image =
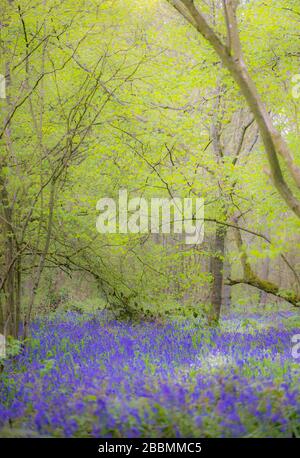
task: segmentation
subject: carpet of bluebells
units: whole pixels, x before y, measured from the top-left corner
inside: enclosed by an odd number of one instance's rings
[[[0,376],[0,429],[5,436],[9,431],[17,436],[22,434],[57,437],[291,437],[300,436],[300,361],[291,356],[291,336],[300,333],[299,329],[282,325],[274,327],[270,316],[268,326],[255,326],[232,317],[224,321],[220,329],[208,329],[198,324],[185,322],[128,324],[109,320],[102,314],[90,316],[69,314],[36,321],[32,328],[32,339],[19,354],[5,361]]]

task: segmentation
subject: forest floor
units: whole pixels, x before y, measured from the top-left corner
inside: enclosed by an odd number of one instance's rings
[[[103,437],[300,437],[300,361],[292,352],[292,336],[299,333],[299,315],[291,313],[277,315],[262,316],[253,314],[243,318],[234,315],[224,318],[219,328],[209,329],[199,322],[139,323],[122,323],[110,320],[102,313],[92,315],[68,313],[34,321],[32,328],[32,338],[24,350],[4,361],[0,380],[0,436]]]

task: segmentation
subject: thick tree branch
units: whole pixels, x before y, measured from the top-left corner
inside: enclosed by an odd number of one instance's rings
[[[242,50],[238,30],[237,25],[237,21],[236,12],[238,4],[238,0],[223,0],[223,5],[226,23],[227,31],[228,48],[232,56],[239,60],[242,59]]]
[[[233,286],[239,284],[246,284],[254,287],[269,294],[271,294],[290,303],[295,306],[300,307],[300,295],[293,291],[288,290],[284,290],[274,283],[267,280],[261,279],[253,270],[251,266],[246,252],[244,248],[243,243],[242,237],[239,229],[235,227],[235,240],[240,253],[240,258],[244,274],[243,278],[235,279],[227,279],[226,284]]]
[[[272,177],[275,187],[283,199],[292,211],[300,218],[300,200],[296,197],[287,184],[284,178],[278,158],[278,154],[283,157],[291,175],[300,189],[300,169],[294,162],[292,155],[284,139],[274,126],[270,116],[265,107],[257,90],[256,86],[249,73],[243,58],[240,46],[235,9],[231,0],[223,0],[226,7],[225,15],[228,23],[227,27],[230,31],[231,41],[231,50],[227,45],[223,44],[217,35],[207,22],[204,16],[195,6],[193,0],[168,0],[196,29],[211,45],[220,58],[223,64],[229,71],[231,75],[238,85],[258,125],[269,163]],[[231,55],[234,50],[235,56]]]
[[[256,288],[269,294],[271,294],[281,299],[286,301],[296,307],[300,307],[300,296],[293,291],[281,290],[278,286],[271,282],[256,277],[254,278],[248,278],[232,279],[227,279],[225,283],[231,286],[234,286],[240,284],[245,284]]]

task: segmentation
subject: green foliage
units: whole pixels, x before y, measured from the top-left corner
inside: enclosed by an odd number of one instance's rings
[[[255,125],[249,127],[238,161],[233,165],[233,156],[242,129],[251,117],[239,92],[225,69],[221,67],[214,53],[165,1],[127,1],[79,2],[48,0],[44,2],[5,2],[1,32],[2,74],[9,70],[8,101],[1,100],[3,123],[16,103],[9,127],[9,142],[6,134],[2,139],[1,175],[13,206],[12,223],[18,245],[24,249],[20,255],[23,292],[22,306],[26,309],[31,293],[31,280],[38,275],[39,263],[50,231],[50,239],[43,270],[44,277],[51,278],[53,269],[63,271],[65,278],[77,271],[98,287],[99,308],[112,305],[116,314],[153,316],[175,303],[180,315],[192,316],[200,312],[190,309],[196,303],[207,304],[212,275],[206,261],[215,254],[212,239],[215,230],[214,219],[225,222],[237,215],[246,215],[241,225],[257,233],[267,234],[271,242],[243,233],[249,259],[256,270],[266,258],[275,264],[282,261],[281,254],[292,252],[299,244],[295,237],[300,223],[284,207],[265,171],[266,162]],[[294,2],[247,2],[240,5],[239,20],[242,43],[249,66],[265,102],[278,119],[278,126],[287,132],[287,140],[298,161],[298,119],[297,102],[291,96],[290,75],[298,71],[298,53],[296,41],[291,39],[291,30],[298,25],[299,18],[286,7]],[[156,237],[143,234],[96,234],[96,202],[102,197],[117,198],[121,188],[127,188],[130,197],[141,195],[145,197],[202,196],[206,202],[205,247],[187,247],[177,235]],[[40,288],[37,311],[66,308],[79,310],[83,302],[55,285],[45,295],[45,281]],[[221,161],[216,158],[211,143],[211,123],[219,123],[224,154]],[[233,277],[241,272],[240,253],[231,242],[225,256]],[[222,11],[217,9],[213,18],[220,34],[225,32]],[[249,303],[249,292],[239,289],[233,302]],[[125,308],[122,298],[110,300],[114,291],[121,292],[125,298],[134,297]],[[54,194],[53,223],[49,225],[53,176]],[[288,298],[294,288],[292,277],[285,289]],[[221,89],[220,104],[216,106],[216,89]],[[210,7],[200,3],[211,20]],[[0,239],[0,246],[5,246],[4,234]],[[73,288],[79,279],[75,276]]]

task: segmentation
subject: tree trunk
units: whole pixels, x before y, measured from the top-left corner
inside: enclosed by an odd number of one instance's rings
[[[216,228],[215,241],[215,252],[214,256],[212,260],[212,267],[211,272],[213,277],[213,281],[211,295],[211,308],[209,316],[209,322],[212,326],[218,324],[220,316],[223,297],[223,279],[224,257],[225,247],[226,229],[222,226],[218,225]]]
[[[269,273],[270,262],[270,258],[266,258],[263,263],[262,273],[262,277],[268,281]],[[260,290],[260,299],[259,301],[260,305],[264,306],[265,307],[267,302],[268,294],[264,291]]]
[[[227,314],[231,313],[230,312],[231,306],[231,286],[227,284],[223,284],[223,311]],[[226,278],[230,277],[231,270],[231,266],[229,262],[227,261],[228,262],[224,262],[223,277]]]

